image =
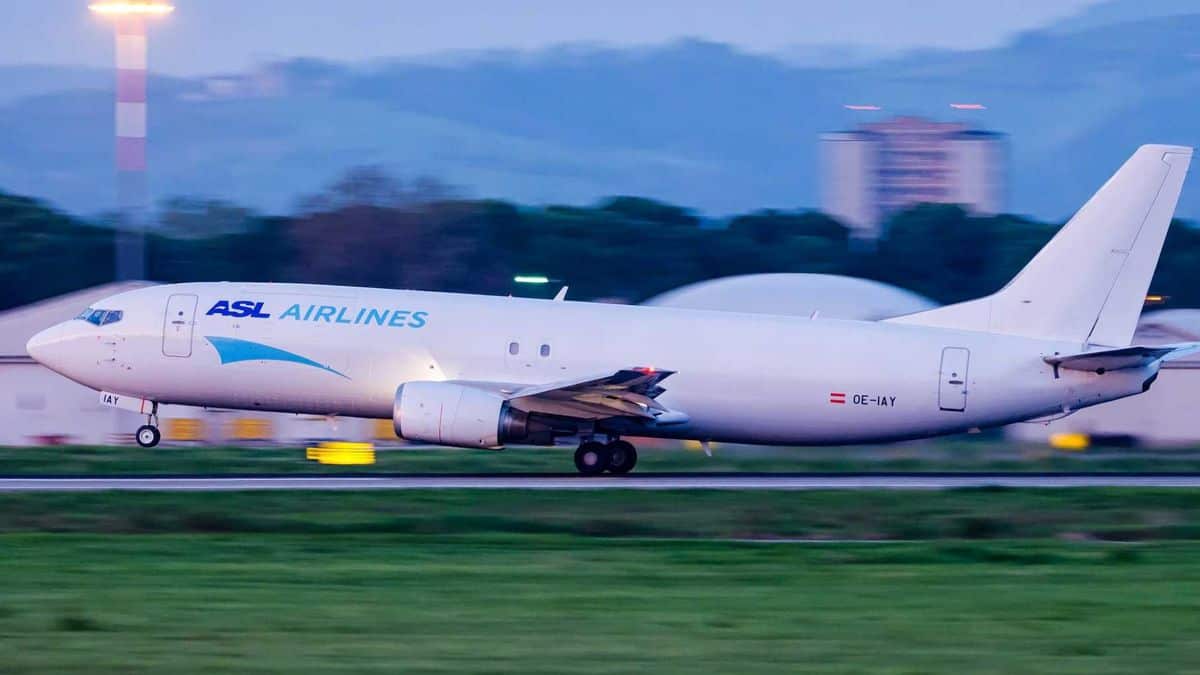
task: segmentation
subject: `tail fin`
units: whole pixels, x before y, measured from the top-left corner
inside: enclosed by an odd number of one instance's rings
[[[1099,345],[1122,346],[1130,344],[1192,156],[1192,147],[1148,145],[1142,147],[1123,165],[1006,287],[991,296],[889,320],[898,323],[992,332]]]

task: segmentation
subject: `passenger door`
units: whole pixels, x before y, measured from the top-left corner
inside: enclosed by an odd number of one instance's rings
[[[164,317],[162,350],[164,355],[170,357],[190,357],[192,353],[192,345],[198,297],[192,294],[174,294],[169,297]]]
[[[941,410],[961,412],[965,411],[968,388],[969,350],[964,348],[948,347],[943,349],[941,361],[939,392],[939,406]]]

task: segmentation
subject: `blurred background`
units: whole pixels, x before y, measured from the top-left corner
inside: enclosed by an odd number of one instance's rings
[[[904,673],[1196,673],[1200,598],[1200,414],[1200,360],[1172,361],[1148,394],[1089,409],[1056,422],[913,443],[847,448],[711,448],[644,442],[639,468],[669,487],[764,480],[767,489],[632,489],[620,479],[553,478],[571,466],[566,452],[520,446],[501,453],[398,446],[391,422],[168,407],[161,423],[167,447],[138,449],[128,434],[144,421],[36,364],[24,352],[28,337],[106,296],[137,285],[198,280],[304,282],[548,297],[569,285],[568,299],[875,320],[986,294],[1002,286],[1141,143],[1200,144],[1200,4],[1194,0],[604,0],[3,0],[0,14],[0,672],[7,673]],[[1135,340],[1142,344],[1200,340],[1200,187],[1195,176],[1185,188]],[[417,474],[466,489],[364,489]],[[799,471],[839,489],[778,490]],[[996,488],[997,471],[1027,487]],[[515,478],[529,489],[495,489]]]
[[[571,298],[875,319],[986,294],[1004,284],[1139,144],[1147,142],[1196,144],[1200,125],[1191,103],[1200,92],[1200,6],[1191,1],[1083,0],[971,3],[931,0],[915,8],[883,0],[813,3],[758,0],[740,4],[678,1],[590,3],[529,0],[506,5],[460,0],[430,6],[389,1],[194,2],[45,0],[9,2],[0,32],[0,241],[0,444],[123,442],[132,422],[26,358],[27,336],[130,284],[200,280],[289,281],[548,297],[567,284]],[[1070,431],[1124,443],[1185,444],[1200,440],[1200,426],[1183,409],[1197,362],[1176,362],[1150,395],[1084,412],[1051,427],[1026,425],[1010,433],[1031,441]],[[1200,190],[1188,187],[1165,247],[1139,342],[1198,340],[1200,308]],[[174,442],[282,441],[318,438],[393,439],[389,424],[177,409],[164,426]]]

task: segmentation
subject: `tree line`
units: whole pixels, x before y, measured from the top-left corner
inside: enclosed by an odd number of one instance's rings
[[[638,197],[615,197],[590,206],[524,206],[504,201],[465,199],[431,181],[401,189],[368,172],[345,179],[325,193],[301,201],[294,216],[267,216],[220,201],[177,199],[163,204],[147,239],[148,278],[164,282],[213,280],[299,282],[498,294],[552,294],[558,288],[515,288],[515,274],[541,274],[571,286],[571,297],[579,299],[612,298],[635,302],[687,283],[736,274],[790,272],[845,274],[891,283],[945,303],[985,295],[1004,285],[1060,226],[1009,215],[975,217],[952,205],[919,205],[890,219],[886,236],[869,249],[854,245],[843,225],[820,212],[765,210],[735,216],[716,223],[703,220],[687,208]],[[69,215],[27,197],[0,194],[0,310],[113,280],[114,228],[103,219],[92,221]],[[1152,290],[1170,296],[1172,307],[1200,306],[1200,230],[1178,221],[1172,225]]]

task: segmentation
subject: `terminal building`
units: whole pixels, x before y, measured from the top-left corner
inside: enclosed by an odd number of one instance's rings
[[[821,137],[820,168],[822,210],[845,224],[857,240],[873,240],[882,236],[884,224],[895,213],[920,203],[961,204],[972,214],[993,215],[1005,211],[1007,155],[1006,135],[973,129],[964,124],[936,122],[915,117],[900,118],[861,126],[854,130],[826,134]]]

